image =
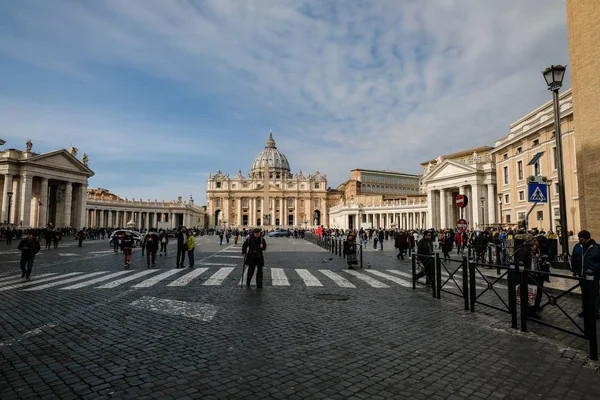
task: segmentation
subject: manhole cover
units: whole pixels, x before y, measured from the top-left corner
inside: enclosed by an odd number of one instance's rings
[[[344,295],[332,294],[319,294],[315,296],[317,299],[328,300],[333,300],[344,301],[349,299],[349,296]]]

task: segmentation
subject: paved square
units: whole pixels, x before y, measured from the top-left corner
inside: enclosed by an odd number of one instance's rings
[[[76,398],[331,399],[557,398],[596,399],[600,389],[596,364],[586,360],[585,342],[581,349],[566,348],[559,339],[503,329],[505,317],[486,312],[468,313],[461,310],[460,300],[437,301],[424,289],[410,289],[409,263],[396,260],[393,250],[364,252],[371,269],[348,271],[343,260],[306,241],[283,238],[268,238],[264,290],[240,288],[242,265],[241,245],[226,244],[219,246],[216,236],[204,236],[197,239],[196,268],[175,269],[174,252],[158,258],[156,269],[147,269],[139,249],[134,250],[132,270],[123,270],[121,253],[115,254],[105,241],[87,241],[81,249],[66,239],[57,250],[42,250],[36,259],[31,281],[21,283],[15,248],[0,244],[0,376],[0,398]],[[337,301],[317,299],[318,294],[345,295],[349,300]]]

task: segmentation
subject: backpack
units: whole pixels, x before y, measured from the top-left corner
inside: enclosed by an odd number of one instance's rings
[[[150,234],[148,234],[146,238],[146,244],[149,248],[150,247],[154,246],[154,235]]]
[[[406,244],[407,240],[407,238],[405,234],[404,233],[400,233],[398,238],[398,242],[401,244]]]
[[[122,240],[122,246],[125,247],[132,247],[133,245],[133,236],[130,234],[125,234]]]

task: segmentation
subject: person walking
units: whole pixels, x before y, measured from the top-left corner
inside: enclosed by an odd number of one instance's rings
[[[572,252],[571,261],[571,270],[574,276],[585,276],[586,272],[591,271],[594,275],[595,313],[596,319],[600,319],[600,287],[599,283],[600,275],[600,247],[591,236],[590,232],[586,230],[583,230],[578,233],[579,244],[576,244]],[[584,315],[582,311],[578,317],[583,317]]]
[[[121,239],[121,246],[124,256],[124,269],[128,269],[130,266],[132,251],[134,243],[134,239],[132,233],[129,231],[127,231],[122,234]]]
[[[35,256],[40,250],[40,245],[39,241],[35,238],[32,231],[29,231],[26,238],[22,239],[17,248],[21,251],[20,267],[22,272],[21,278],[24,278],[29,281],[32,270],[34,260]]]
[[[191,230],[187,232],[187,234],[186,247],[187,251],[189,266],[189,268],[193,268],[195,262],[194,257],[195,243],[195,239],[193,235]]]
[[[142,246],[142,250],[144,247],[146,250],[146,254],[147,268],[150,268],[150,262],[151,260],[153,269],[156,265],[156,254],[158,250],[159,242],[159,237],[156,231],[156,228],[150,228],[149,232],[145,235]]]
[[[53,244],[54,249],[56,249],[58,247],[58,243],[59,243],[62,237],[59,231],[55,231],[57,232],[53,232],[52,238]]]
[[[176,268],[184,268],[184,264],[187,250],[187,244],[186,227],[182,226],[178,235],[177,240],[177,251]]]
[[[159,232],[160,248],[160,256],[162,256],[164,251],[164,253],[165,257],[167,254],[168,235],[165,231],[161,229]]]
[[[404,256],[406,252],[408,242],[406,233],[402,230],[399,231],[395,239],[396,245],[395,247],[398,248],[399,253],[398,251],[397,258],[403,260],[404,260]]]
[[[51,247],[53,235],[55,232],[51,230],[48,229],[45,233],[44,237],[45,241],[45,249],[50,249]]]
[[[223,241],[224,234],[222,230],[219,230],[218,234],[219,238],[219,245],[222,245]]]
[[[12,242],[13,231],[12,231],[9,226],[6,231],[6,241],[7,245],[10,245]]]
[[[380,246],[380,251],[383,251],[383,243],[385,236],[385,232],[382,228],[378,233],[378,239]]]
[[[115,235],[112,236],[110,241],[109,244],[111,244],[113,247],[114,253],[118,253],[119,241],[120,241],[119,236],[115,234]]]
[[[245,265],[248,265],[248,271],[247,275],[246,286],[250,288],[251,281],[256,269],[256,279],[257,289],[261,289],[263,286],[263,272],[262,268],[264,265],[264,257],[263,252],[266,250],[267,246],[265,239],[261,235],[261,228],[255,228],[252,235],[243,243],[242,249],[242,253],[245,257],[244,261]]]
[[[85,238],[85,234],[83,230],[80,230],[77,234],[76,236],[78,241],[78,247],[82,247],[82,243]]]
[[[234,244],[237,245],[239,236],[240,233],[238,228],[235,228],[233,235],[234,235]]]
[[[426,231],[422,239],[418,242],[417,251],[417,256],[419,260],[423,266],[423,269],[417,274],[415,278],[417,280],[425,276],[426,278],[426,283],[430,286],[433,282],[433,266],[434,262],[433,255],[433,251],[432,234],[430,231]]]
[[[357,253],[356,255],[357,249],[356,242],[354,236],[352,232],[350,232],[347,237],[348,238],[344,241],[343,248],[344,253],[346,256],[346,260],[348,265],[348,269],[355,269],[354,266],[358,264],[357,257]]]

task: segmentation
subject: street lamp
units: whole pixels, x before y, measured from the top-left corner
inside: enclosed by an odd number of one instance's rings
[[[11,212],[12,200],[13,192],[11,191],[9,192],[7,192],[8,200],[8,209],[7,224],[10,225],[11,221],[10,222],[11,216]]]
[[[484,208],[485,197],[480,197],[481,206],[482,214],[482,222],[481,224],[482,226],[485,225],[485,206]]]
[[[558,184],[559,206],[560,221],[562,242],[562,252],[564,263],[568,262],[568,244],[567,225],[566,202],[563,161],[562,140],[560,125],[559,88],[561,88],[566,68],[566,66],[558,65],[551,65],[542,72],[548,86],[548,90],[553,92],[555,136],[558,170]]]

